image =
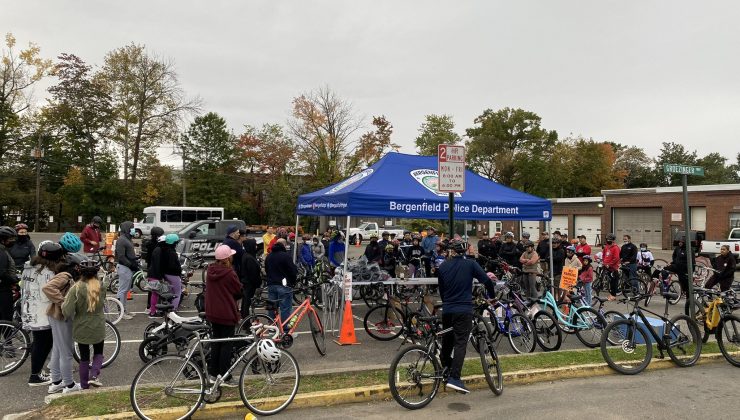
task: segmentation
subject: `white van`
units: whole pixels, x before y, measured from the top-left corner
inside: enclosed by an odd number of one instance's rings
[[[224,208],[220,207],[187,207],[165,206],[146,207],[143,211],[144,214],[141,222],[134,223],[135,237],[139,238],[143,236],[147,236],[151,234],[151,229],[156,226],[161,227],[165,233],[170,233],[177,232],[193,222],[203,220],[223,220],[224,212]]]

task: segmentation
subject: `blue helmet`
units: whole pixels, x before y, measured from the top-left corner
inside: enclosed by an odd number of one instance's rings
[[[180,239],[178,235],[174,233],[170,233],[165,236],[165,240],[166,244],[172,245],[177,243]]]
[[[82,243],[79,237],[70,232],[66,232],[60,237],[59,243],[67,252],[71,253],[75,253],[80,251],[82,247]]]

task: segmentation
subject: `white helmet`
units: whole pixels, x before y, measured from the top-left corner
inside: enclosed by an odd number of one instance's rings
[[[269,363],[274,363],[280,360],[281,351],[277,347],[273,341],[268,339],[263,339],[258,343],[257,350],[258,355],[264,362]]]
[[[50,240],[45,240],[40,242],[37,248],[37,252],[40,252],[42,246],[44,246],[46,244],[50,244],[54,242]]]

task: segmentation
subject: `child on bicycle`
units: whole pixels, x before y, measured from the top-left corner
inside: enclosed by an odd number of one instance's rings
[[[592,299],[592,284],[594,277],[594,272],[591,264],[592,260],[592,256],[587,254],[583,256],[583,264],[578,277],[579,281],[582,285],[584,292],[585,298],[588,305],[591,305]]]
[[[66,319],[72,319],[72,335],[79,348],[80,358],[79,367],[80,385],[82,389],[88,389],[90,385],[98,387],[103,385],[98,379],[103,363],[103,350],[106,331],[105,316],[103,309],[103,304],[105,300],[105,290],[97,276],[100,266],[98,261],[85,260],[80,265],[80,279],[71,288],[62,306],[62,313]],[[92,365],[90,361],[90,345],[93,349]]]

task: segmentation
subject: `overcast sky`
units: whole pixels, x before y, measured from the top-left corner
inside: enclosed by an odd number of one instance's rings
[[[371,116],[384,114],[394,126],[394,140],[406,152],[413,152],[416,134],[425,114],[453,114],[460,135],[485,108],[520,107],[540,114],[544,128],[557,130],[561,137],[571,134],[644,147],[650,155],[656,155],[663,141],[679,142],[702,155],[718,150],[733,160],[740,149],[740,1],[429,1],[132,1],[71,1],[3,0],[0,9],[0,32],[13,32],[21,46],[32,40],[41,46],[43,55],[53,57],[63,52],[75,53],[90,64],[101,64],[105,53],[133,41],[175,61],[184,89],[203,98],[206,110],[220,113],[238,134],[244,124],[284,123],[290,115],[292,97],[326,84],[351,103],[370,129]]]

